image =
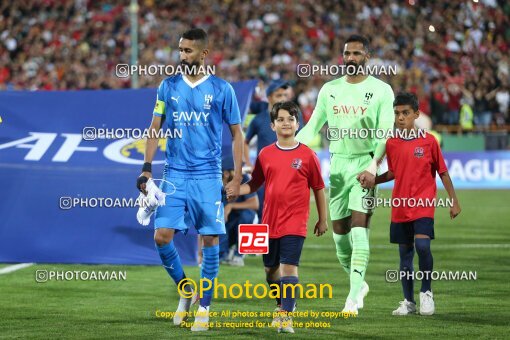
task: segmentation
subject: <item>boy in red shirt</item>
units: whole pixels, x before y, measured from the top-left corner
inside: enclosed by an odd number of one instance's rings
[[[304,241],[307,234],[307,225],[309,213],[310,188],[313,189],[319,217],[314,229],[315,236],[322,236],[327,230],[327,208],[324,190],[324,184],[321,174],[319,159],[311,149],[295,140],[295,134],[299,125],[298,121],[299,107],[293,102],[276,103],[270,112],[272,129],[277,135],[277,142],[262,149],[258,156],[252,175],[252,179],[248,183],[241,185],[240,195],[246,195],[256,191],[265,181],[265,196],[262,223],[269,225],[269,253],[263,256],[267,282],[272,289],[274,284],[280,285],[281,298],[277,299],[277,309],[283,316],[272,323],[279,323],[279,332],[288,333],[294,333],[292,319],[285,314],[294,310],[295,299],[292,286],[298,284],[298,265]],[[295,288],[294,292],[299,292],[299,288]]]
[[[452,182],[447,170],[439,145],[434,137],[427,133],[425,137],[420,136],[413,123],[419,117],[418,100],[414,94],[405,92],[397,95],[394,101],[395,125],[399,131],[418,138],[389,138],[386,144],[386,152],[389,171],[376,177],[376,184],[383,183],[395,179],[395,183],[392,194],[392,202],[400,202],[392,207],[392,213],[390,229],[390,243],[399,243],[401,280],[404,294],[404,300],[397,309],[393,311],[393,315],[407,315],[416,313],[416,304],[414,300],[413,281],[413,268],[414,246],[419,257],[419,268],[423,275],[422,284],[420,292],[420,315],[434,315],[435,308],[431,286],[431,275],[433,267],[433,260],[430,248],[431,239],[434,239],[434,203],[436,196],[436,173],[438,173],[449,196],[453,203],[450,209],[450,215],[453,220],[461,211]]]

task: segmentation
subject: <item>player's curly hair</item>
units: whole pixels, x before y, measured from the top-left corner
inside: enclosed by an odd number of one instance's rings
[[[396,96],[393,103],[393,107],[398,106],[405,105],[409,105],[413,110],[414,111],[418,111],[419,105],[417,97],[414,93],[408,92],[401,92],[396,95]]]
[[[299,118],[300,111],[299,106],[295,103],[291,101],[285,101],[287,102],[282,102],[274,104],[272,108],[270,114],[272,124],[278,117],[278,113],[280,109],[282,109],[288,111],[290,115],[295,117],[297,121]]]

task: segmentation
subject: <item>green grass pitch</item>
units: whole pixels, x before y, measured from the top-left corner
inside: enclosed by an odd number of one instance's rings
[[[432,285],[435,296],[436,314],[428,317],[416,315],[405,317],[392,317],[391,313],[402,299],[400,283],[386,283],[385,270],[398,268],[398,247],[389,244],[389,209],[378,209],[373,218],[370,237],[371,253],[366,279],[370,286],[370,292],[358,318],[315,319],[330,323],[330,328],[296,328],[295,335],[278,335],[276,329],[266,328],[211,329],[206,336],[213,338],[270,338],[276,336],[288,336],[305,339],[370,338],[388,339],[397,337],[472,338],[485,339],[508,338],[508,322],[510,315],[509,282],[510,276],[510,233],[508,211],[509,191],[457,191],[463,212],[456,220],[449,220],[448,209],[436,210],[436,239],[432,244],[435,271],[477,271],[477,281],[435,281]],[[189,329],[173,326],[171,319],[156,318],[156,311],[174,311],[178,301],[177,289],[160,266],[101,266],[40,264],[0,276],[0,338],[78,338],[82,339],[171,338],[194,336]],[[301,283],[329,283],[334,287],[332,299],[303,299],[298,301],[299,311],[341,311],[348,291],[348,279],[336,259],[330,228],[325,236],[318,238],[310,234],[305,243],[299,273]],[[127,281],[53,281],[42,283],[35,283],[35,271],[40,269],[55,270],[126,270]],[[261,257],[248,257],[244,268],[224,266],[220,268],[219,282],[226,284],[242,283],[246,280],[255,283],[265,283]],[[271,299],[262,300],[242,298],[213,300],[212,311],[226,310],[263,312],[273,310],[275,304]],[[271,318],[236,318],[219,317],[211,320],[222,322],[256,321],[270,322]],[[199,268],[185,267],[186,274],[193,279],[199,279]],[[316,218],[315,206],[311,207],[310,229]],[[419,281],[415,286],[416,300],[420,285]],[[389,197],[390,191],[381,191],[383,196]],[[445,197],[445,192],[440,190],[439,197]],[[298,319],[305,323],[312,318]],[[419,265],[415,255],[415,269]]]

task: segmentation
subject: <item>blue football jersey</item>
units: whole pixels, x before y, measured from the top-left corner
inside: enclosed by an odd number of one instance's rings
[[[169,169],[175,176],[182,172],[182,176],[207,175],[221,176],[221,162],[223,122],[232,125],[241,123],[240,113],[237,100],[232,86],[224,80],[213,75],[208,75],[193,84],[183,75],[175,75],[162,81],[158,89],[156,105],[153,115],[164,116],[165,122],[162,128],[173,132],[177,130],[182,130],[182,138],[173,133],[174,138],[167,138],[166,149],[166,161]]]

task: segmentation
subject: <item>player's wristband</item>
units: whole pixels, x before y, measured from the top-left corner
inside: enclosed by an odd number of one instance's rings
[[[143,163],[142,172],[151,172],[152,174],[152,164],[148,162]]]

